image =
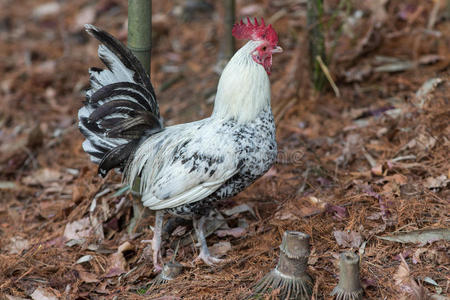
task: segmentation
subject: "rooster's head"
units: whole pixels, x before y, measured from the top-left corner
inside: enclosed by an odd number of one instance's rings
[[[266,26],[263,19],[261,17],[261,23],[260,25],[255,17],[253,25],[249,18],[247,18],[247,25],[241,19],[241,22],[234,25],[232,32],[233,36],[237,39],[246,39],[260,42],[257,46],[251,53],[253,60],[257,63],[263,66],[269,76],[270,74],[272,63],[272,57],[273,53],[282,52],[282,48],[278,45],[278,38],[277,34],[271,25]]]

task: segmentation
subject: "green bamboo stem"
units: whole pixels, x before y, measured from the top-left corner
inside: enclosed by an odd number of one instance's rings
[[[152,0],[128,0],[128,41],[127,46],[143,65],[145,71],[150,75],[151,57],[151,47],[152,17]],[[139,177],[132,187],[132,193],[139,195],[140,178]]]
[[[225,32],[224,33],[224,55],[226,59],[232,59],[230,58],[234,55],[235,47],[235,41],[233,36],[232,35],[232,29],[235,22],[235,0],[223,0],[224,8],[225,12],[224,25]]]
[[[325,75],[322,70],[318,60],[316,58],[318,55],[326,66],[326,56],[325,41],[323,33],[323,29],[322,18],[324,13],[323,8],[323,0],[308,0],[307,11],[307,20],[309,31],[308,30],[309,48],[310,59],[311,73],[311,78],[315,89],[319,91],[323,90],[326,79]]]
[[[128,0],[128,47],[142,64],[147,73],[150,74],[151,52],[151,33],[152,29],[151,26],[152,4],[152,0]]]

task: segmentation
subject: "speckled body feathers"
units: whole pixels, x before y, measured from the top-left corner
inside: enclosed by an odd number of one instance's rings
[[[277,151],[277,147],[275,139],[275,129],[273,117],[270,110],[266,110],[261,112],[260,116],[252,122],[242,125],[234,121],[229,121],[222,124],[218,129],[218,135],[223,135],[222,138],[227,138],[235,149],[236,158],[238,162],[239,171],[229,179],[213,193],[207,197],[197,202],[191,203],[168,209],[169,213],[182,217],[188,217],[192,214],[201,215],[207,215],[211,209],[217,205],[218,200],[229,198],[239,193],[261,176],[270,168],[276,159]],[[195,167],[210,173],[215,171],[208,162],[199,154]]]

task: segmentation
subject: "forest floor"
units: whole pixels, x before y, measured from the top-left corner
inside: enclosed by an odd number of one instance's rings
[[[44,0],[6,1],[0,4],[0,299],[239,299],[250,295],[252,286],[276,265],[282,235],[285,230],[300,231],[311,235],[311,252],[307,269],[314,279],[313,299],[328,299],[339,278],[338,257],[343,250],[358,253],[361,259],[361,279],[367,299],[446,299],[450,294],[449,228],[450,224],[450,100],[450,5],[448,1],[379,0],[369,1],[326,1],[324,27],[326,31],[329,70],[339,90],[339,95],[326,85],[325,92],[317,93],[310,84],[306,16],[306,1],[237,1],[237,16],[263,16],[278,32],[284,52],[274,57],[272,75],[272,106],[276,120],[279,155],[275,166],[247,190],[225,202],[221,211],[227,221],[213,221],[216,230],[206,239],[216,255],[223,255],[225,262],[212,267],[193,260],[199,252],[192,242],[192,224],[180,224],[163,242],[164,261],[175,259],[184,266],[183,273],[168,283],[149,288],[149,284],[154,277],[150,244],[154,215],[148,211],[132,210],[140,202],[122,189],[120,174],[113,173],[102,179],[81,146],[83,139],[77,128],[77,114],[88,86],[88,67],[103,67],[97,56],[98,43],[84,32],[82,24],[92,23],[126,42],[127,1],[106,0],[58,1]],[[153,46],[151,75],[166,125],[198,120],[211,114],[221,57],[224,12],[219,2],[184,1],[153,1]],[[276,298],[279,289],[264,298]]]

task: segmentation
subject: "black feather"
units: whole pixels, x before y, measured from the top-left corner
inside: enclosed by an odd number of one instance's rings
[[[132,98],[136,100],[142,107],[142,109],[149,110],[159,117],[159,111],[158,106],[154,106],[152,102],[150,102],[144,98],[141,94],[145,95],[146,97],[150,97],[150,93],[138,85],[131,83],[123,82],[107,85],[101,88],[91,95],[88,100],[90,104],[95,104],[108,98],[116,97],[121,96],[127,96]],[[123,88],[129,88],[129,90]],[[138,92],[134,92],[134,90]]]
[[[124,118],[122,117],[111,117],[113,118],[103,119],[98,122],[98,123],[101,127],[105,129],[105,131],[109,130],[115,127],[120,122],[124,120]]]
[[[123,169],[130,157],[143,141],[151,135],[164,130],[154,90],[149,77],[136,57],[119,41],[107,33],[91,25],[86,25],[87,32],[96,38],[117,57],[124,66],[133,72],[133,82],[117,82],[115,75],[108,83],[108,77],[101,78],[103,72],[119,72],[110,65],[115,62],[102,54],[98,55],[109,71],[94,68],[90,68],[90,75],[91,85],[100,86],[97,90],[87,93],[84,110],[79,112],[79,129],[90,143],[85,150],[99,162],[98,173],[105,177],[109,170],[116,168]]]
[[[111,50],[115,54],[116,54],[125,66],[131,70],[135,71],[134,78],[136,82],[144,85],[151,94],[155,102],[156,100],[155,93],[148,74],[145,71],[142,65],[129,49],[125,47],[122,43],[108,33],[92,25],[86,25],[85,27],[87,32],[93,36]]]
[[[108,115],[112,115],[118,113],[128,114],[131,117],[135,116],[137,111],[141,109],[141,106],[133,102],[125,100],[115,100],[104,104],[100,106],[88,117],[91,122],[99,121],[98,120]]]
[[[126,144],[121,145],[109,151],[103,158],[99,165],[98,169],[98,173],[104,177],[108,172],[110,170],[116,168],[120,168],[122,171],[125,163],[129,157],[134,151],[138,145],[138,141],[134,140]]]
[[[138,125],[140,126],[141,136],[144,131],[148,132],[153,129],[161,131],[162,129],[162,125],[159,119],[156,119],[153,114],[146,112],[140,112],[140,115],[135,117],[131,118],[124,119],[118,123],[115,127],[106,132],[108,137],[122,137],[122,134],[125,134],[131,130],[136,130]],[[155,132],[157,131],[152,131]]]

